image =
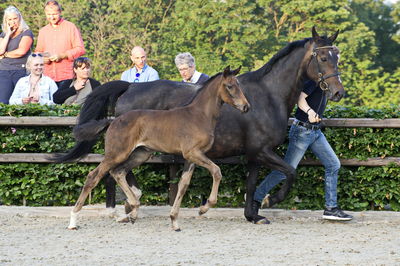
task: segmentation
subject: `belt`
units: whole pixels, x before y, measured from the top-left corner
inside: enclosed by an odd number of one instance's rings
[[[298,120],[296,120],[292,123],[295,125],[301,126],[311,130],[317,130],[321,129],[321,124],[312,124],[300,121]]]

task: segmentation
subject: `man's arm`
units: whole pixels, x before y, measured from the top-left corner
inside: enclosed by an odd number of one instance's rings
[[[302,92],[301,93],[297,104],[300,109],[308,115],[308,120],[312,123],[317,123],[321,121],[321,119],[317,113],[309,106],[306,100],[306,99],[308,96],[306,93]]]

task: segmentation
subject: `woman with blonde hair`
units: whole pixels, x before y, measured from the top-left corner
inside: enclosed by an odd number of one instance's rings
[[[50,77],[43,75],[44,67],[44,58],[41,54],[37,53],[33,53],[28,57],[26,65],[29,75],[20,79],[17,83],[13,93],[9,101],[10,104],[27,104],[31,103],[46,104],[54,104],[53,99],[53,95],[57,90],[58,88],[56,84]]]
[[[26,71],[25,67],[27,59],[31,52],[30,52],[33,42],[33,34],[25,22],[19,10],[15,6],[10,6],[5,9],[2,24],[2,32],[0,36],[0,103],[8,103],[11,96],[18,80],[22,77],[26,76]]]

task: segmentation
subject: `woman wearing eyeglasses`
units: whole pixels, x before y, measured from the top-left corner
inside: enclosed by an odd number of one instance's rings
[[[17,83],[11,97],[9,101],[10,104],[27,104],[31,103],[46,104],[54,104],[53,99],[53,94],[58,88],[55,82],[49,77],[43,75],[44,67],[44,57],[40,54],[33,53],[28,57],[26,65],[27,70],[30,74],[27,76],[20,79]]]
[[[2,32],[0,36],[0,103],[9,103],[9,99],[18,80],[22,77],[26,76],[25,64],[30,53],[30,49],[33,43],[33,34],[25,22],[19,10],[15,6],[10,6],[5,9],[2,24]]]
[[[97,80],[90,78],[91,72],[91,62],[89,58],[84,57],[80,57],[74,60],[73,65],[74,79],[65,80],[57,91],[53,94],[54,102],[58,104],[82,104],[87,96],[89,94],[97,87],[101,85]]]

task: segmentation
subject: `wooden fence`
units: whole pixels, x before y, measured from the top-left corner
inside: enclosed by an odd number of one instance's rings
[[[323,126],[329,127],[366,128],[400,128],[400,119],[382,119],[380,120],[368,118],[333,118],[323,120]],[[0,126],[74,126],[76,122],[76,117],[0,117]],[[51,163],[49,157],[53,154],[45,153],[0,153],[0,163],[16,163],[20,162],[37,163]],[[389,157],[381,158],[369,158],[365,160],[353,159],[340,159],[342,166],[367,166],[371,167],[380,166],[384,166],[393,163],[400,166],[400,157]],[[146,163],[161,163],[169,165],[169,174],[171,179],[176,178],[179,169],[178,165],[183,163],[183,159],[177,156],[171,155],[157,155],[150,158]],[[89,154],[78,163],[99,163],[103,159],[103,155],[97,154]],[[215,160],[216,163],[225,164],[235,164],[242,163],[239,157],[231,157]],[[173,204],[177,191],[177,184],[171,183],[169,189],[169,205]],[[308,159],[303,159],[299,164],[313,166],[322,164],[318,160]],[[293,119],[290,119],[288,125],[292,125]]]

